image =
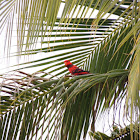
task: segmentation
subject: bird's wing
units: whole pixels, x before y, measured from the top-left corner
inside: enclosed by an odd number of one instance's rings
[[[90,73],[87,71],[85,71],[81,69],[74,65],[73,66],[71,69],[71,72],[73,75],[78,74],[82,74],[82,72]]]

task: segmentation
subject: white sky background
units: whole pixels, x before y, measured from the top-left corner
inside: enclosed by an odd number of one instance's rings
[[[1,65],[0,70],[0,74],[7,72],[15,68],[9,67],[15,65],[22,62],[27,62],[33,60],[35,60],[39,58],[44,58],[46,57],[46,53],[41,52],[37,54],[30,56],[23,57],[25,56],[17,57],[7,57],[7,52],[7,48],[4,49],[5,40],[6,34],[6,27],[5,27],[0,35],[1,45],[0,43],[1,48],[0,55],[0,63]],[[99,121],[96,121],[96,131],[99,131],[104,132],[109,135],[110,133],[110,127],[112,127],[107,124],[109,123],[110,125],[112,124],[113,108],[112,108],[110,112],[106,112],[106,115],[100,118],[99,117]],[[17,39],[16,34],[16,23],[14,20],[13,32],[12,43],[11,47],[8,51],[10,51],[10,54],[17,51],[16,40]],[[120,124],[124,126],[127,124],[122,124],[126,121],[123,122],[123,119],[120,123],[119,120],[121,117],[122,119],[123,114],[119,112],[123,112],[123,104],[125,104],[125,102],[124,100],[121,106],[121,109],[117,111],[115,120],[117,124]],[[35,69],[31,69],[23,70],[26,72],[31,73],[35,72],[41,68],[33,68]],[[61,15],[64,5],[65,4],[62,4],[59,12],[58,16]],[[96,12],[92,14],[91,18],[95,18],[98,11],[94,11]],[[40,48],[41,44],[40,43],[38,40],[39,43],[36,44],[37,48]],[[90,8],[89,12],[88,12],[86,17],[88,17],[92,9]],[[47,54],[47,56],[50,55],[54,54],[54,52],[51,52]],[[113,14],[110,18],[115,18]],[[119,119],[119,115],[121,115],[120,117]],[[74,18],[76,15],[75,13]],[[61,52],[62,51],[58,52],[61,53]],[[89,140],[89,138],[86,139]],[[17,67],[19,67],[18,65]],[[82,10],[81,11],[82,13]],[[108,116],[110,117],[107,117]]]

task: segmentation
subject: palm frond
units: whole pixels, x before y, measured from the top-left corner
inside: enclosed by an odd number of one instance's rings
[[[10,125],[10,129],[5,129],[1,129],[2,134],[1,139],[5,139],[6,137],[11,138],[18,138],[25,137],[29,138],[35,136],[36,138],[40,130],[44,136],[47,129],[48,131],[48,135],[53,139],[58,136],[53,132],[59,132],[61,129],[61,137],[63,138],[68,137],[68,139],[76,138],[80,139],[83,129],[84,131],[84,138],[86,135],[89,127],[90,121],[90,116],[92,121],[94,107],[95,102],[99,102],[102,94],[102,98],[106,99],[105,103],[107,102],[114,97],[110,95],[110,99],[109,100],[105,89],[102,88],[102,91],[97,91],[100,90],[96,87],[100,86],[103,87],[110,83],[110,79],[116,78],[113,83],[116,83],[118,77],[122,76],[125,84],[125,80],[129,72],[125,70],[117,70],[104,74],[77,76],[72,78],[65,81],[64,82],[64,78],[60,79],[53,80],[45,78],[40,77],[34,74],[34,75],[27,74],[19,71],[20,77],[25,76],[21,79],[13,78],[6,79],[3,83],[1,90],[2,93],[8,94],[8,96],[2,96],[0,104],[1,106],[1,116],[2,128],[6,125]],[[14,93],[10,92],[10,97],[8,90],[12,88]],[[99,103],[95,110],[97,111],[100,107]],[[15,129],[20,130],[19,135]],[[96,97],[98,93],[100,96],[98,99]],[[7,83],[10,79],[11,84]],[[55,123],[56,127],[52,127]],[[109,107],[111,104],[109,102]],[[78,122],[80,118],[80,123]],[[13,117],[10,119],[7,118]],[[86,84],[88,81],[88,85]],[[19,118],[18,120],[15,118]],[[13,121],[10,120],[13,119]]]
[[[17,43],[18,51],[11,55],[16,56],[34,55],[40,52],[46,53],[46,57],[29,62],[20,64],[20,69],[40,67],[39,71],[33,74],[29,74],[19,71],[17,71],[9,76],[5,75],[1,75],[1,79],[0,114],[1,115],[0,122],[0,138],[4,140],[8,138],[13,139],[41,139],[44,137],[50,139],[84,139],[90,127],[93,132],[95,131],[95,122],[100,114],[117,103],[123,99],[128,93],[127,101],[128,107],[128,114],[131,113],[131,123],[133,119],[132,113],[137,113],[137,121],[139,121],[139,79],[139,32],[140,26],[139,3],[135,0],[134,2],[114,0],[101,1],[93,0],[70,0],[64,1],[56,0],[32,1],[16,0],[14,1],[2,1],[2,19],[0,25],[0,32],[7,24],[7,36],[6,41],[8,48],[11,46],[12,32],[14,20],[16,18],[17,26]],[[71,78],[63,77],[67,73],[63,63],[64,59],[68,59],[78,66],[90,71],[93,74],[89,75],[76,76]],[[35,46],[38,41],[41,44],[41,48]],[[94,18],[92,13],[96,13],[96,10],[99,10]],[[116,18],[109,18],[114,14]],[[62,5],[63,9],[59,11]],[[17,12],[17,18],[14,13]],[[133,105],[135,105],[135,111]],[[130,127],[132,131],[132,125]],[[129,106],[130,101],[131,105]]]

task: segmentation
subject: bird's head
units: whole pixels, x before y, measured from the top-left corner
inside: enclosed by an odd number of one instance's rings
[[[64,63],[67,68],[69,66],[73,64],[68,60],[65,60]]]

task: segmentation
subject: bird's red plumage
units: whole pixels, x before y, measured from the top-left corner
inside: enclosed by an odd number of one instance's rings
[[[87,71],[85,71],[79,68],[75,65],[72,64],[69,60],[65,60],[64,62],[66,67],[68,68],[69,72],[73,75],[78,75],[91,74]]]

